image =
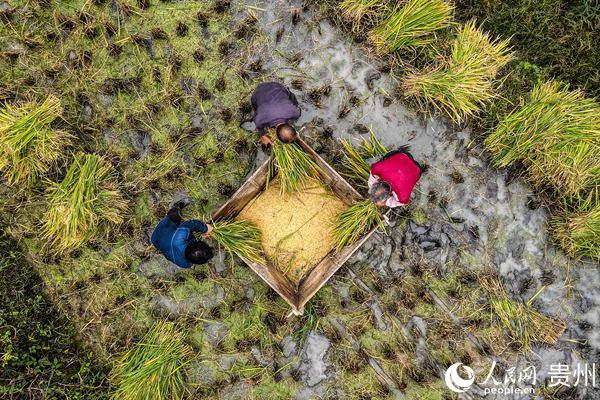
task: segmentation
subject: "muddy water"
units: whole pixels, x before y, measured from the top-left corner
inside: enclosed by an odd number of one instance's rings
[[[482,149],[472,142],[471,131],[453,125],[442,119],[428,117],[412,111],[392,97],[398,82],[389,74],[381,72],[385,67],[382,62],[372,58],[328,21],[317,17],[314,10],[302,7],[302,1],[277,0],[273,1],[239,1],[236,7],[241,19],[248,11],[257,15],[263,35],[247,46],[249,58],[262,61],[263,72],[257,80],[278,79],[295,88],[303,112],[298,124],[314,123],[325,129],[332,128],[334,136],[357,140],[371,128],[388,148],[410,144],[414,157],[428,167],[418,186],[411,207],[423,210],[427,218],[423,226],[411,225],[417,239],[413,245],[421,249],[423,256],[442,265],[457,260],[476,271],[491,267],[499,272],[513,296],[526,302],[540,287],[546,286],[535,302],[536,307],[548,314],[559,316],[567,322],[568,329],[557,345],[551,348],[536,348],[528,358],[538,366],[539,379],[544,379],[551,364],[563,363],[575,366],[579,362],[597,362],[600,348],[600,271],[595,263],[570,261],[552,243],[547,234],[548,215],[524,180],[490,166]],[[598,392],[579,387],[578,398],[598,397]],[[444,208],[430,201],[432,193],[448,202]],[[300,10],[300,17],[296,25],[292,24],[292,10]],[[320,90],[321,96],[310,94]]]

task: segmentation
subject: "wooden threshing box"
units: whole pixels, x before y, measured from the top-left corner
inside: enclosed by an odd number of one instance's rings
[[[362,244],[377,230],[376,226],[357,242],[347,246],[337,253],[332,249],[296,286],[268,261],[266,266],[244,260],[252,269],[292,307],[292,312],[296,315],[303,315],[304,306],[329,279]],[[213,220],[228,219],[235,218],[246,206],[250,202],[265,189],[268,179],[270,158],[261,165],[219,210],[214,213]],[[346,204],[351,205],[356,201],[362,199],[361,195],[310,147],[303,140],[298,139],[297,144],[322,168],[321,180],[330,190]]]

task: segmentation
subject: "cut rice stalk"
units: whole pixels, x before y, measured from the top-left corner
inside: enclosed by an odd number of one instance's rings
[[[539,187],[548,184],[552,185],[560,193],[566,195],[574,195],[586,188],[599,183],[600,165],[598,158],[600,151],[600,104],[591,99],[586,98],[581,90],[570,91],[566,85],[556,81],[549,81],[535,86],[528,100],[519,108],[501,120],[495,131],[489,135],[484,144],[493,154],[493,159],[496,165],[504,167],[518,161],[523,161],[529,164],[532,184]]]
[[[453,68],[463,68],[473,71],[477,71],[491,79],[495,77],[501,68],[505,66],[513,57],[512,53],[509,46],[509,39],[504,40],[494,39],[489,36],[489,34],[476,27],[475,21],[469,21],[462,26],[457,35],[453,43],[450,63]]]
[[[447,115],[454,123],[459,123],[481,111],[483,105],[496,97],[491,82],[479,74],[475,74],[466,69],[446,69],[442,67],[438,67],[432,70],[420,73],[409,73],[403,81],[403,85],[406,95],[410,97],[415,97],[421,108],[425,110],[432,110]]]
[[[600,261],[600,193],[599,195],[600,187],[596,187],[584,200],[577,201],[577,208],[572,210],[566,205],[562,214],[554,217],[551,222],[551,231],[554,237],[570,257],[589,257]]]
[[[405,47],[413,47],[422,46],[430,43],[433,39],[433,33],[448,26],[452,23],[452,15],[454,8],[449,2],[442,0],[410,0],[385,21],[369,33],[371,39],[380,53],[389,53]]]
[[[243,220],[235,220],[233,221],[217,221],[212,223],[213,229],[211,237],[230,254],[232,265],[233,263],[233,255],[236,254],[241,258],[248,261],[264,265],[265,259],[262,248],[261,239],[261,232],[254,223]]]
[[[74,156],[73,161],[64,178],[60,183],[51,183],[47,193],[49,206],[43,228],[43,235],[51,239],[51,243],[54,249],[59,252],[73,250],[102,233],[106,233],[106,228],[111,224],[121,223],[123,211],[126,206],[114,177],[114,170],[111,164],[101,157],[94,154],[85,154],[81,153]]]
[[[379,0],[343,0],[339,6],[343,18],[351,22],[353,31],[358,33],[366,27],[372,26],[391,12],[389,5],[385,1]]]
[[[277,174],[280,180],[280,185],[282,192],[291,193],[301,189],[308,178],[317,178],[321,171],[320,167],[309,157],[307,153],[302,150],[299,145],[295,143],[285,144],[279,140],[275,140],[272,151],[272,155],[273,161],[271,165],[277,168]],[[269,176],[273,175],[271,170]]]
[[[111,382],[116,388],[110,399],[118,400],[148,400],[152,399],[161,400],[178,400],[182,398],[185,387],[185,380],[182,368],[188,361],[191,351],[185,344],[183,335],[175,329],[174,323],[160,321],[155,323],[142,340],[120,358],[111,372]]]
[[[451,55],[442,64],[430,70],[421,72],[413,71],[403,80],[403,86],[407,96],[415,97],[424,109],[433,109],[449,116],[454,122],[459,123],[479,112],[484,105],[496,97],[493,86],[493,79],[501,68],[507,64],[513,57],[508,46],[508,41],[493,40],[485,33],[476,27],[474,22],[469,22],[460,29],[453,43]]]
[[[370,166],[367,162],[368,159],[373,158],[380,157],[386,154],[388,151],[379,140],[371,131],[369,139],[361,138],[363,139],[356,150],[348,141],[344,139],[340,140],[344,150],[346,172],[343,173],[345,177],[349,178],[357,185],[366,188],[370,172]]]
[[[360,152],[363,158],[366,159],[384,156],[388,151],[387,149],[375,135],[371,129],[370,134],[368,139],[362,138],[360,146]]]
[[[349,141],[342,139],[340,141],[343,147],[345,160],[344,166],[347,170],[343,172],[344,177],[351,179],[356,184],[366,189],[370,171],[370,167],[363,158],[359,151],[352,146]]]
[[[336,247],[337,251],[341,251],[344,247],[357,241],[362,237],[371,229],[376,225],[385,232],[385,227],[381,213],[377,206],[370,200],[366,200],[357,203],[345,211],[340,214],[333,227],[336,238]]]
[[[64,150],[71,142],[72,136],[68,133],[51,128],[50,125],[62,112],[60,100],[53,96],[49,96],[42,104],[29,103],[19,107],[14,107],[7,105],[0,112],[0,170],[4,172],[9,184],[19,183],[29,185],[34,183],[41,176],[47,172],[51,166],[63,156]]]
[[[480,278],[480,283],[482,287],[487,293],[488,299],[493,312],[501,326],[507,330],[510,337],[513,341],[520,344],[522,348],[529,349],[532,343],[538,343],[555,344],[565,329],[565,324],[557,318],[547,316],[534,309],[531,304],[543,288],[538,291],[530,300],[527,304],[509,298],[505,289],[497,278],[487,276]]]

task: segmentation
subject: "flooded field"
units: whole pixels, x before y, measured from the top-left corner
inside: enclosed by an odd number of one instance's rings
[[[64,2],[47,28],[64,36],[48,48],[26,47],[23,35],[1,41],[4,47],[26,60],[10,63],[10,79],[43,91],[59,91],[65,105],[65,126],[78,132],[81,148],[103,154],[116,166],[129,207],[124,225],[91,245],[64,256],[53,255],[33,233],[39,209],[26,214],[19,206],[24,194],[8,188],[11,197],[2,203],[22,221],[11,229],[21,235],[31,263],[43,277],[50,300],[72,320],[83,341],[107,366],[142,336],[155,318],[174,320],[194,353],[185,369],[191,398],[224,399],[445,399],[449,398],[524,399],[600,399],[600,389],[587,385],[565,388],[550,387],[550,365],[590,365],[600,360],[600,273],[597,263],[570,259],[554,246],[548,234],[548,213],[518,170],[496,170],[468,126],[457,126],[442,118],[426,116],[406,105],[398,93],[398,79],[390,74],[388,65],[340,31],[314,3],[292,0],[219,2],[199,5],[190,1],[156,2],[146,8],[139,1],[125,7],[123,2]],[[238,259],[232,267],[223,251],[208,264],[184,271],[167,261],[150,247],[149,235],[172,201],[188,198],[194,201],[185,216],[211,215],[268,156],[259,146],[248,98],[258,81],[281,80],[296,94],[303,114],[297,122],[302,137],[339,172],[344,170],[340,137],[356,143],[371,131],[390,149],[407,144],[425,170],[408,209],[394,210],[387,233],[376,233],[330,280],[307,306],[305,316],[287,318],[288,306]],[[487,278],[502,280],[510,298],[526,303],[534,296],[533,308],[565,323],[566,329],[556,344],[535,343],[528,349],[494,322],[490,295],[481,284]],[[522,385],[529,393],[489,394],[493,381],[482,383],[495,361],[497,380],[508,370],[533,365],[537,370],[537,383]],[[446,369],[458,361],[472,368],[477,379],[468,391],[457,396],[443,382]],[[102,25],[119,27],[113,35],[86,36],[91,57],[74,37]],[[12,9],[12,21],[36,21],[23,1],[17,6],[0,4],[2,10]],[[64,25],[84,14],[96,22],[78,22],[69,34]],[[3,81],[3,98],[9,98],[15,84]],[[62,84],[75,81],[79,85],[65,89]]]

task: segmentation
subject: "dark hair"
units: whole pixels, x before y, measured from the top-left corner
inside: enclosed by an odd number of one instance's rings
[[[281,142],[288,144],[293,142],[296,140],[297,134],[297,133],[294,127],[288,124],[280,124],[276,129],[277,136]]]
[[[372,186],[369,190],[369,195],[371,200],[375,203],[380,203],[387,200],[391,194],[391,186],[387,182],[383,181],[379,181]]]
[[[185,250],[185,256],[188,261],[193,264],[204,264],[210,260],[213,256],[213,252],[212,248],[208,246],[205,242],[201,241],[194,241],[187,246]]]

